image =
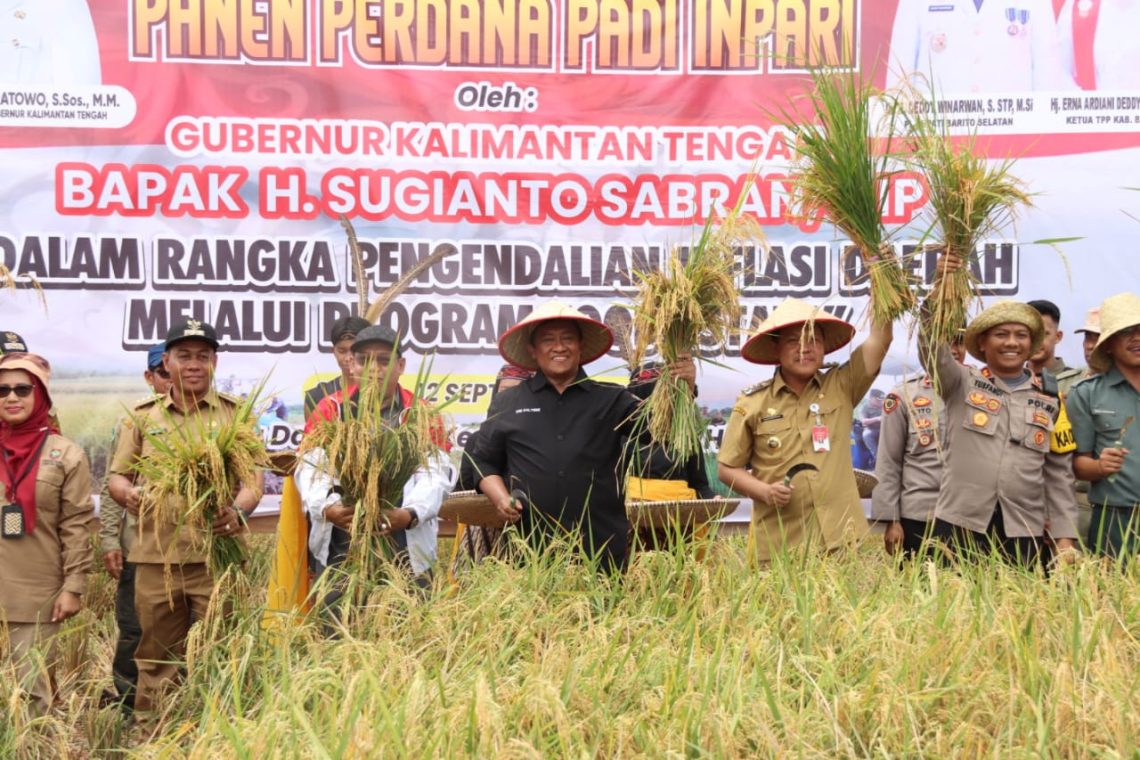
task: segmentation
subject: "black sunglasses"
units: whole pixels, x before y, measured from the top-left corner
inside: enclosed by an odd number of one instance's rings
[[[14,386],[6,385],[0,385],[0,399],[7,398],[13,391],[18,398],[26,398],[32,394],[34,386],[30,384],[19,384]]]

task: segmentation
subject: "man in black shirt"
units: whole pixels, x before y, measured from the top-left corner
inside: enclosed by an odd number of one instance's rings
[[[358,333],[370,326],[368,320],[355,316],[348,316],[337,319],[331,326],[330,334],[334,355],[341,373],[338,377],[320,383],[307,391],[304,396],[304,414],[306,421],[322,399],[346,388],[354,384],[353,371],[353,344]]]
[[[580,533],[584,553],[598,557],[605,570],[624,566],[629,526],[625,511],[624,474],[619,469],[624,435],[628,433],[638,399],[620,386],[592,381],[580,367],[606,354],[614,339],[608,327],[565,305],[550,301],[499,337],[500,354],[514,365],[537,371],[534,377],[494,398],[472,457],[481,479],[478,488],[492,500],[504,520],[518,522],[524,533],[538,545],[563,532]],[[695,381],[695,366],[690,358],[670,368],[691,383]],[[513,499],[512,491],[520,491],[526,499]]]

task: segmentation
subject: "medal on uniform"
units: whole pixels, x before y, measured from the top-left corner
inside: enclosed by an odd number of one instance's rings
[[[1027,37],[1029,33],[1028,23],[1030,10],[1019,10],[1020,32],[1020,36]]]
[[[1016,8],[1005,8],[1005,14],[1006,18],[1010,23],[1007,29],[1008,36],[1017,36],[1020,32],[1020,28],[1016,21],[1018,12]]]
[[[815,425],[812,426],[811,431],[812,443],[814,452],[830,452],[829,429],[823,424],[820,415],[820,406],[816,403],[809,405],[809,411],[815,415]]]
[[[931,435],[927,433],[924,433],[919,436],[918,441],[920,446],[928,446],[932,441]]]

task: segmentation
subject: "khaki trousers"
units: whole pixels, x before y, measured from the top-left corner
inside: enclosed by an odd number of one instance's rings
[[[52,675],[56,657],[56,636],[61,628],[59,623],[8,623],[8,636],[12,660],[22,687],[31,697],[31,710],[36,715],[43,715],[50,709],[53,699]]]
[[[143,713],[154,710],[161,690],[173,685],[181,678],[184,668],[187,635],[192,624],[205,618],[214,587],[213,581],[205,564],[172,565],[172,585],[168,593],[164,576],[164,564],[140,564],[136,565],[135,586],[135,607],[141,633],[135,656],[138,667],[138,679],[135,700],[135,712]]]

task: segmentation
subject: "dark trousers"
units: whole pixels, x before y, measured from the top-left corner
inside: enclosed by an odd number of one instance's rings
[[[135,586],[136,564],[125,562],[117,585],[115,599],[115,616],[118,632],[112,665],[113,682],[124,706],[128,709],[133,707],[138,677],[138,670],[135,655],[141,636],[141,630],[135,608]]]
[[[899,521],[904,533],[902,548],[904,556],[909,559],[918,556],[931,553],[931,548],[929,544],[923,545],[931,528],[930,523],[901,517]]]
[[[1137,509],[1132,507],[1097,506],[1093,505],[1088,537],[1088,544],[1096,553],[1115,559],[1120,558],[1125,562],[1140,549],[1140,521],[1137,517]]]
[[[975,558],[993,551],[1009,564],[1029,569],[1036,567],[1041,563],[1041,537],[1011,537],[1006,534],[1000,507],[996,506],[987,529],[983,534],[935,518],[930,536],[946,544],[958,558]]]
[[[323,620],[323,630],[326,636],[333,637],[338,636],[338,624],[344,624],[349,580],[341,568],[348,556],[351,536],[348,532],[334,526],[330,540],[328,564],[318,569],[316,581],[326,580],[318,586],[321,593],[317,601],[317,608]],[[413,577],[407,546],[407,541],[404,531],[396,531],[390,535],[396,554],[393,564],[408,575],[414,584],[425,596],[432,586],[432,576],[430,570]]]

